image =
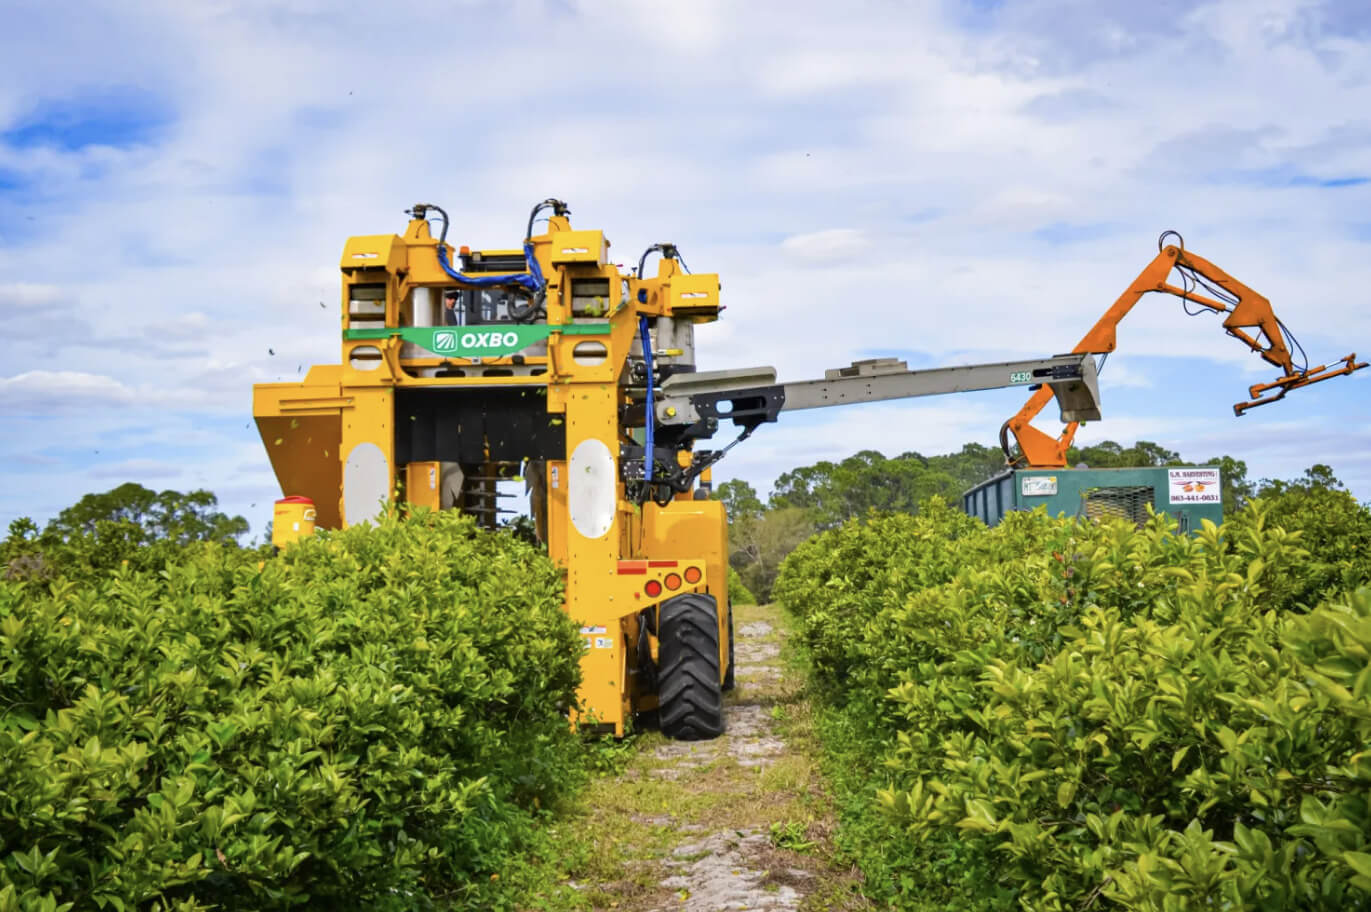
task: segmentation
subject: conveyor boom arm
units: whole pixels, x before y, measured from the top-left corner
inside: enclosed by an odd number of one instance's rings
[[[692,425],[726,419],[747,429],[775,419],[781,411],[815,408],[1017,386],[1050,387],[1061,407],[1063,421],[1099,420],[1100,411],[1095,361],[1089,354],[1071,354],[1047,358],[908,371],[905,362],[890,358],[856,362],[852,366],[827,371],[825,378],[777,384],[773,368],[678,374],[665,380],[655,408],[658,425]]]

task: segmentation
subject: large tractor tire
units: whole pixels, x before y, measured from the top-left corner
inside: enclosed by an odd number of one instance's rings
[[[707,740],[721,735],[725,730],[719,661],[717,602],[712,595],[689,593],[671,598],[661,605],[658,659],[659,722],[661,730],[667,737],[678,740]]]
[[[730,603],[727,614],[728,648],[728,664],[721,687],[724,692],[732,691],[736,687],[735,674],[734,624],[732,607]]]

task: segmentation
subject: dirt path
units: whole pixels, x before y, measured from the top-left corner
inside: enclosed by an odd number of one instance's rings
[[[597,778],[588,789],[582,814],[558,838],[576,857],[565,859],[568,878],[542,908],[623,910],[627,912],[718,912],[724,910],[868,909],[855,892],[857,874],[832,863],[832,810],[818,772],[809,705],[801,690],[801,672],[782,658],[784,627],[778,610],[770,606],[735,607],[737,687],[726,699],[727,734],[711,742],[673,742],[652,731],[638,736],[620,773]]]

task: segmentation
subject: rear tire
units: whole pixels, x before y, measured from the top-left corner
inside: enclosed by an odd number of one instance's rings
[[[735,687],[735,672],[734,625],[732,608],[730,603],[727,615],[728,645],[728,664],[721,687],[724,692],[732,691]]]
[[[717,603],[713,595],[690,593],[673,597],[661,605],[660,614],[658,690],[660,729],[667,737],[678,740],[705,740],[720,736],[725,731],[719,662]]]

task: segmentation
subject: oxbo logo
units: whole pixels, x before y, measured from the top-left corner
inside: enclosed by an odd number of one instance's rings
[[[517,346],[519,342],[519,335],[512,331],[504,332],[496,331],[492,332],[466,332],[461,337],[461,345],[463,349],[478,348],[505,347]]]
[[[451,351],[455,349],[457,345],[457,337],[456,332],[446,331],[434,333],[433,340],[433,349],[440,352]]]

